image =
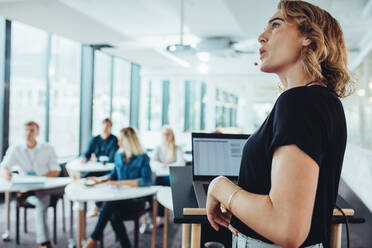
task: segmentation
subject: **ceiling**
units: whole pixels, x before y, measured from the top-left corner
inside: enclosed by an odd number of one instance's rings
[[[107,52],[122,57],[139,64],[146,70],[152,73],[162,74],[199,75],[198,67],[200,63],[196,56],[188,55],[177,57],[165,51],[165,47],[170,44],[179,43],[180,27],[180,0],[174,0],[41,0],[0,0],[0,15],[13,20],[17,20],[86,44],[97,44],[106,43],[111,45],[115,48],[103,49]],[[209,75],[217,76],[230,76],[247,78],[251,76],[265,76],[253,63],[258,60],[258,45],[255,41],[263,29],[267,20],[276,11],[277,0],[254,1],[250,0],[185,0],[184,15],[184,43],[194,45],[201,40],[212,37],[228,37],[233,41],[248,41],[255,53],[232,56],[230,52],[225,52],[221,54],[212,54],[209,63]],[[351,59],[351,64],[361,58],[366,49],[370,49],[372,38],[372,0],[312,0],[311,2],[327,10],[338,19],[343,28]],[[175,60],[180,59],[189,63],[190,67],[186,68]]]

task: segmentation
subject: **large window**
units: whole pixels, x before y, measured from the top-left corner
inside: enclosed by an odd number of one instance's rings
[[[184,127],[185,107],[184,99],[185,99],[184,93],[185,94],[184,88],[183,81],[179,80],[180,81],[171,81],[170,84],[170,99],[168,111],[169,111],[169,126],[173,128],[173,130],[177,133],[182,132]]]
[[[48,36],[47,33],[32,27],[16,22],[12,22],[11,61],[10,96],[10,109],[9,132],[9,145],[24,143],[24,123],[29,120],[33,120],[39,123],[40,127],[40,133],[39,140],[45,140],[46,102],[46,56]]]
[[[78,154],[79,148],[79,127],[80,105],[80,80],[81,48],[81,44],[53,35],[51,45],[51,57],[49,69],[50,87],[50,115],[49,140],[56,150],[59,156],[66,156]]]
[[[195,81],[191,81],[190,90],[190,118],[189,123],[190,131],[193,131],[200,130],[201,116],[201,85],[200,83]]]
[[[96,51],[95,54],[94,79],[93,114],[92,120],[93,120],[92,130],[92,134],[96,135],[100,133],[102,128],[102,120],[106,118],[110,117],[110,109],[111,101],[110,103],[111,81],[111,56],[110,56],[99,51]]]
[[[124,60],[115,57],[114,62],[114,75],[113,88],[112,111],[113,129],[113,133],[118,135],[121,128],[125,127],[129,125],[130,97],[130,87],[131,67],[130,63]]]
[[[146,112],[147,122],[146,129],[149,130],[155,131],[159,131],[161,130],[162,122],[162,89],[163,81],[161,80],[151,80],[147,82],[145,97],[146,101]]]
[[[216,128],[225,127],[236,127],[237,125],[237,109],[238,97],[225,91],[218,89],[216,89]]]

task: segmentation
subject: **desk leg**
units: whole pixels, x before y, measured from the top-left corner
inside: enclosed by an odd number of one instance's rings
[[[163,238],[163,248],[167,248],[168,246],[168,226],[169,212],[168,208],[164,207],[164,221]]]
[[[333,248],[341,248],[341,240],[342,228],[342,224],[332,224],[331,229],[330,247]]]
[[[200,248],[201,238],[201,224],[192,224],[191,237],[191,248]]]
[[[74,232],[74,216],[73,205],[73,201],[70,200],[69,203],[70,201],[70,228],[68,248],[73,248],[75,247]]]
[[[3,241],[10,241],[10,201],[11,193],[9,192],[5,192],[5,196],[6,214],[6,229],[2,236]]]
[[[182,248],[189,248],[190,246],[190,224],[182,224]]]
[[[154,196],[153,205],[153,228],[152,233],[151,248],[155,248],[156,244],[156,236],[157,224],[156,219],[158,211],[158,203],[155,197]]]
[[[82,242],[85,238],[85,215],[84,204],[80,203],[79,204],[78,216],[77,229],[77,248],[81,248],[82,246]]]

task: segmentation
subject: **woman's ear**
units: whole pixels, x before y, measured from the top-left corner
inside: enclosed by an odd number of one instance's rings
[[[311,39],[307,37],[305,37],[302,42],[302,45],[305,46],[309,46],[311,43]]]

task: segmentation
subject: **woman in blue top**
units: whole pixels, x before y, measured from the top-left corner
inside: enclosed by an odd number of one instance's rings
[[[106,182],[111,185],[116,186],[122,186],[124,185],[133,187],[148,186],[152,184],[152,174],[149,162],[149,158],[145,153],[140,143],[135,130],[131,127],[121,129],[120,133],[119,142],[120,148],[116,154],[114,159],[115,167],[108,177],[103,179],[91,178],[93,180],[97,183]],[[105,226],[109,220],[120,242],[122,247],[129,247],[131,246],[123,221],[124,218],[144,209],[145,205],[145,201],[142,197],[137,199],[123,200],[117,201],[105,202],[103,207],[100,213],[98,222],[91,236],[87,241],[85,248],[93,248],[97,247],[97,241],[101,239]]]

